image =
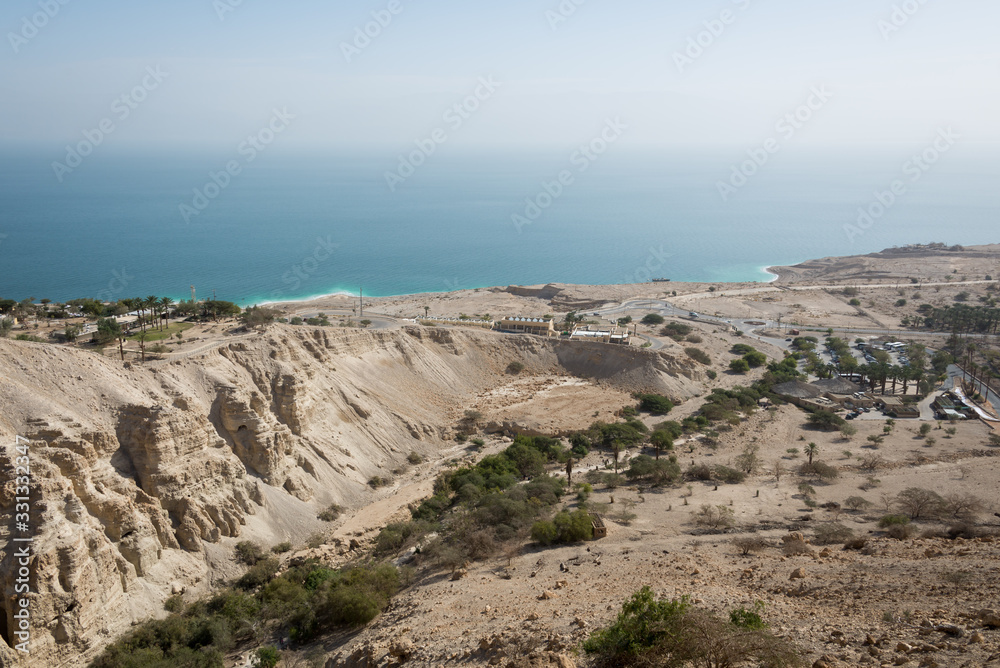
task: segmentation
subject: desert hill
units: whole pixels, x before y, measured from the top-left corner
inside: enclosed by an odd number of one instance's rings
[[[456,329],[410,327],[394,330],[318,329],[282,326],[183,360],[139,366],[65,347],[0,340],[0,438],[13,444],[16,434],[31,439],[33,569],[34,575],[32,665],[81,666],[133,622],[158,614],[170,593],[208,591],[215,580],[232,575],[231,543],[244,534],[266,544],[287,540],[299,543],[322,526],[316,511],[335,502],[349,511],[382,496],[366,483],[374,477],[389,479],[412,452],[434,461],[446,447],[464,408],[476,404],[501,429],[518,430],[519,408],[537,394],[566,392],[587,400],[575,416],[549,417],[536,427],[554,431],[575,426],[605,402],[619,408],[631,390],[658,391],[680,400],[696,393],[701,374],[690,359],[661,352]],[[5,548],[3,612],[0,625],[10,645],[16,570],[11,550]],[[3,543],[11,539],[15,486],[12,476],[3,488]],[[522,363],[534,381],[512,377],[505,371],[513,360]],[[13,469],[13,449],[5,449],[3,467]],[[488,396],[509,385],[506,398]],[[493,414],[492,406],[504,406],[503,416]]]

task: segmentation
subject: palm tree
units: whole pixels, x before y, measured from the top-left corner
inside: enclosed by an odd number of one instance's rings
[[[168,297],[163,297],[159,299],[159,306],[163,313],[163,318],[165,318],[167,322],[167,326],[169,327],[169,313],[170,309],[175,303],[173,299]]]
[[[155,295],[151,295],[146,297],[143,301],[144,307],[149,310],[150,318],[150,324],[152,324],[154,312],[159,300]]]
[[[814,456],[818,451],[818,447],[816,443],[810,442],[804,449],[805,454],[808,456],[808,461],[809,465],[812,465]]]

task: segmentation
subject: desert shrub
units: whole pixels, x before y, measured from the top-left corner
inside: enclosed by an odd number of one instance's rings
[[[695,516],[695,524],[713,529],[722,529],[732,527],[735,521],[735,515],[733,510],[727,506],[723,505],[713,505],[703,504]]]
[[[855,511],[865,510],[872,507],[874,504],[863,497],[859,496],[851,496],[844,500],[843,506]]]
[[[867,543],[867,537],[863,536],[857,536],[845,541],[844,546],[844,550],[860,550],[864,548]]]
[[[337,504],[332,504],[317,515],[318,519],[328,522],[336,521],[340,516],[342,512],[342,507]]]
[[[699,344],[703,342],[703,337],[697,334],[690,334],[685,339],[687,342],[692,343]]]
[[[654,313],[650,313],[645,316],[641,319],[641,323],[647,325],[656,325],[663,324],[664,320],[664,316]]]
[[[271,558],[264,558],[248,569],[236,582],[237,587],[244,590],[251,591],[256,589],[270,582],[276,573],[279,567],[279,563],[277,559]]]
[[[265,554],[263,549],[258,543],[250,541],[239,541],[234,548],[236,560],[241,563],[252,566],[265,558]]]
[[[910,519],[919,519],[923,517],[935,517],[945,510],[947,502],[938,494],[932,490],[911,487],[904,490],[897,495],[895,503]]]
[[[183,601],[183,596],[180,594],[176,594],[167,598],[164,604],[164,610],[173,613],[181,612],[184,606]]]
[[[954,493],[945,496],[942,509],[943,513],[953,518],[969,521],[973,520],[983,509],[984,505],[983,500],[974,495]]]
[[[693,331],[690,326],[679,322],[671,322],[662,328],[660,334],[662,336],[666,336],[675,340],[678,341],[682,340]]]
[[[629,468],[626,472],[626,477],[630,480],[648,480],[654,485],[662,485],[677,481],[681,476],[680,468],[675,457],[655,460],[647,455],[640,455],[631,459]]]
[[[518,361],[513,361],[508,364],[506,369],[507,373],[512,375],[516,375],[521,373],[525,369],[525,365]]]
[[[733,538],[732,543],[740,552],[743,556],[762,551],[768,546],[768,542],[762,537],[755,535],[744,535]]]
[[[753,351],[744,355],[743,358],[746,361],[750,368],[758,368],[765,365],[767,362],[767,358],[765,354],[758,351]]]
[[[758,601],[753,610],[749,610],[741,606],[730,611],[729,616],[730,623],[734,626],[744,629],[762,630],[767,628],[768,626],[757,610],[763,610],[763,604]]]
[[[694,347],[687,347],[684,352],[690,357],[699,363],[707,365],[711,364],[711,359],[709,355],[701,349]]]
[[[274,545],[271,549],[272,553],[277,554],[281,554],[289,552],[292,548],[291,542],[285,541]]]
[[[813,542],[818,545],[825,545],[846,542],[854,536],[854,531],[840,523],[832,523],[828,524],[822,524],[816,527]]]
[[[713,479],[713,468],[706,464],[693,464],[685,472],[685,477],[690,480],[709,481]]]
[[[391,480],[387,478],[379,476],[374,476],[369,479],[367,484],[374,489],[378,489],[385,486],[389,485],[391,482]]]
[[[542,545],[549,545],[556,541],[558,534],[558,530],[552,521],[545,520],[541,520],[532,525],[530,534],[533,541]]]
[[[639,406],[639,410],[655,415],[664,415],[668,413],[673,409],[674,405],[667,397],[658,394],[640,393],[635,395],[640,402]]]
[[[916,533],[916,529],[910,525],[902,525],[897,524],[889,526],[887,532],[890,536],[898,540],[904,540],[910,538]]]
[[[905,515],[900,515],[888,514],[879,519],[878,526],[881,528],[887,528],[893,526],[904,526],[910,524],[910,518]]]
[[[576,483],[577,492],[576,499],[581,503],[585,503],[589,498],[593,491],[593,487],[587,483]]]
[[[591,516],[585,510],[579,509],[574,511],[562,511],[555,516],[553,522],[558,533],[557,540],[562,543],[578,542],[591,539],[593,535],[593,526]]]
[[[947,528],[946,537],[953,540],[957,538],[972,539],[979,537],[981,533],[976,527],[971,524],[963,522],[951,525]]]
[[[747,373],[750,369],[749,363],[745,360],[741,358],[738,358],[731,361],[729,365],[729,369],[733,372],[739,374],[743,374]]]
[[[410,464],[415,465],[423,463],[424,459],[420,454],[415,451],[411,451],[407,456],[407,460]]]
[[[717,465],[714,470],[714,475],[720,480],[728,484],[737,484],[741,483],[745,480],[746,474],[742,471],[721,465]]]
[[[584,651],[595,658],[594,664],[601,668],[613,666],[674,666],[689,665],[719,667],[752,664],[769,666],[773,668],[788,668],[804,665],[794,646],[764,630],[763,620],[755,613],[746,615],[738,611],[727,620],[693,606],[687,597],[672,600],[656,599],[650,587],[644,587],[625,602],[616,620],[612,625],[594,632],[583,644]]]
[[[471,439],[470,442],[475,448],[480,449],[484,447],[486,443],[483,438],[476,437]]]
[[[785,540],[782,546],[782,551],[785,556],[793,556],[813,553],[812,549],[802,538],[800,538]]]
[[[710,380],[715,380],[717,377],[717,372],[713,370],[709,370],[705,372],[707,376]]]
[[[429,522],[416,519],[407,522],[397,522],[386,525],[380,532],[376,540],[375,553],[380,556],[392,554],[407,546],[418,542],[436,527]]]
[[[812,475],[826,481],[832,480],[838,477],[839,473],[836,467],[832,466],[820,461],[813,461],[815,462],[802,464],[799,468],[799,473],[803,475]]]
[[[251,665],[255,668],[274,668],[281,660],[281,653],[276,647],[269,645],[257,649],[254,653]]]

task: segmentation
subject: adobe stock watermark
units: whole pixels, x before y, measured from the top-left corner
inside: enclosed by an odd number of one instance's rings
[[[555,9],[546,10],[545,17],[550,27],[553,32],[557,30],[561,24],[566,23],[570,18],[574,16],[580,7],[587,3],[587,0],[562,0]]]
[[[928,0],[905,0],[901,3],[893,5],[891,14],[888,19],[879,19],[877,26],[884,40],[888,42],[893,34],[899,31],[908,24],[911,19],[925,6]]]
[[[295,119],[294,115],[288,112],[287,107],[280,110],[273,108],[271,117],[264,127],[241,142],[237,148],[237,153],[243,160],[230,159],[219,172],[208,172],[209,179],[202,187],[193,189],[193,196],[190,203],[180,203],[179,210],[186,223],[190,223],[192,217],[200,215],[232,182],[235,177],[242,173],[243,167],[250,164],[282,133],[289,127],[290,121]]]
[[[35,561],[32,547],[34,540],[34,533],[32,523],[32,509],[31,490],[32,482],[30,440],[16,434],[14,445],[15,454],[13,487],[15,506],[8,547],[14,549],[11,562],[14,567],[14,592],[13,605],[9,612],[13,618],[12,625],[17,642],[13,647],[23,654],[30,654],[31,630],[31,586],[32,572]]]
[[[120,272],[117,270],[112,270],[112,276],[107,285],[106,289],[99,291],[96,295],[97,301],[110,302],[116,301],[115,297],[124,292],[128,285],[133,281],[135,277],[127,272],[127,269],[123,267]]]
[[[351,63],[353,59],[362,54],[393,22],[395,18],[406,9],[400,0],[390,0],[384,9],[371,12],[372,20],[361,26],[356,27],[353,35],[353,39],[349,42],[345,41],[340,43],[340,49],[347,63]]]
[[[479,78],[478,84],[472,93],[446,110],[442,116],[443,122],[447,124],[447,129],[440,127],[432,130],[426,138],[414,140],[415,148],[408,153],[401,153],[398,157],[398,163],[395,171],[385,171],[384,176],[389,189],[392,193],[409,178],[437,151],[438,147],[449,140],[449,132],[456,132],[480,109],[483,103],[490,99],[501,85],[491,76]]]
[[[312,251],[282,275],[282,281],[288,291],[297,291],[302,287],[303,283],[316,273],[322,264],[328,261],[341,244],[333,242],[331,234],[324,237],[316,237],[316,245]],[[285,294],[285,290],[277,290],[271,293],[271,297],[275,299]]]
[[[227,15],[234,12],[243,5],[244,0],[213,0],[213,8],[215,11],[220,22],[224,22]]]
[[[565,169],[560,171],[552,181],[542,181],[540,190],[534,195],[526,198],[524,209],[511,215],[511,220],[518,234],[522,233],[524,226],[532,224],[564,194],[567,189],[575,183],[576,177],[572,169]],[[570,156],[569,162],[578,175],[584,173],[615,143],[619,140],[628,126],[617,116],[615,119],[607,119],[603,128],[598,135],[589,142],[578,147]]]
[[[637,267],[634,272],[625,276],[622,284],[649,283],[654,276],[653,272],[661,270],[667,261],[674,254],[665,252],[662,245],[657,248],[650,246],[648,249],[648,255],[644,264]]]
[[[48,25],[51,20],[57,16],[63,7],[72,0],[41,0],[38,5],[40,11],[22,17],[20,29],[16,32],[8,31],[8,39],[15,54],[19,53],[22,47],[26,45],[38,35],[40,31]]]
[[[803,104],[782,116],[776,121],[774,128],[779,136],[768,138],[759,146],[747,150],[748,159],[737,165],[732,165],[730,177],[725,181],[717,181],[716,186],[723,202],[728,202],[729,198],[746,185],[768,162],[771,156],[779,152],[785,142],[792,140],[795,136],[833,97],[833,93],[828,90],[825,85],[811,87],[809,95]]]
[[[86,158],[112,134],[118,129],[120,123],[126,121],[139,106],[148,99],[151,92],[157,89],[169,75],[157,66],[147,66],[145,75],[139,84],[114,99],[110,105],[111,116],[107,116],[98,122],[96,127],[82,131],[83,140],[66,146],[66,154],[62,162],[54,161],[51,166],[58,181],[62,183],[65,177],[81,165]]]
[[[854,224],[844,224],[843,229],[849,242],[853,243],[886,214],[908,191],[907,182],[903,179],[895,179],[886,191],[874,191],[873,200],[867,206],[859,207],[857,219]],[[901,167],[902,174],[911,184],[919,181],[955,144],[962,137],[951,128],[951,127],[939,129],[935,138],[924,150],[906,160]]]
[[[706,53],[738,18],[739,14],[728,8],[721,11],[718,16],[704,21],[702,30],[688,38],[686,46],[682,49],[674,52],[673,59],[679,73],[683,74],[686,68],[692,65]],[[752,0],[730,0],[741,11],[746,11],[750,6]]]

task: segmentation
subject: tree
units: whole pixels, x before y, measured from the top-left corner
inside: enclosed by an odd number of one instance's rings
[[[639,410],[651,413],[653,415],[664,415],[668,413],[673,409],[674,405],[667,397],[656,394],[645,394],[641,393],[634,396],[640,400]]]
[[[857,433],[857,428],[853,425],[845,423],[840,430],[842,436],[845,441],[851,441]]]
[[[750,365],[746,360],[742,358],[738,358],[731,361],[729,367],[732,372],[739,374],[744,374],[750,371]]]
[[[169,326],[169,313],[171,308],[175,302],[172,298],[167,297],[163,297],[159,299],[158,305],[161,310],[162,317],[166,322],[167,326]]]
[[[666,450],[668,451],[673,450],[674,443],[672,434],[666,430],[658,429],[651,434],[650,438],[650,442],[655,452],[655,457],[658,461],[661,451]]]
[[[831,412],[823,410],[819,410],[809,415],[807,421],[813,426],[823,430],[830,431],[839,430],[846,422],[843,418]]]
[[[631,316],[624,316],[626,317],[618,318],[617,322],[619,326],[624,326],[629,324],[633,321],[632,320]]]
[[[95,340],[98,345],[106,345],[120,336],[122,332],[120,324],[114,318],[102,318],[97,321],[97,331],[95,336]]]
[[[645,316],[641,319],[642,324],[649,325],[658,325],[664,323],[664,318],[662,315],[651,313]]]
[[[813,459],[815,455],[819,449],[816,443],[811,442],[806,446],[804,447],[804,451],[808,458],[808,462],[810,466],[813,464]]]
[[[758,351],[753,351],[744,355],[743,359],[746,361],[750,368],[759,368],[767,363],[767,358],[765,354]]]
[[[242,313],[240,317],[246,328],[257,329],[265,330],[267,326],[273,323],[280,314],[278,310],[266,307],[253,306],[248,308]]]
[[[429,311],[429,306],[424,305],[423,308],[425,311],[425,318],[428,317]]]
[[[13,318],[5,317],[0,319],[0,338],[7,338],[13,328],[14,322]]]
[[[918,431],[918,432],[921,437],[925,437],[932,431],[932,426],[928,423],[922,423]]]
[[[945,507],[945,501],[940,495],[931,490],[920,488],[910,487],[899,493],[896,498],[896,504],[912,521],[924,517],[938,515]]]

